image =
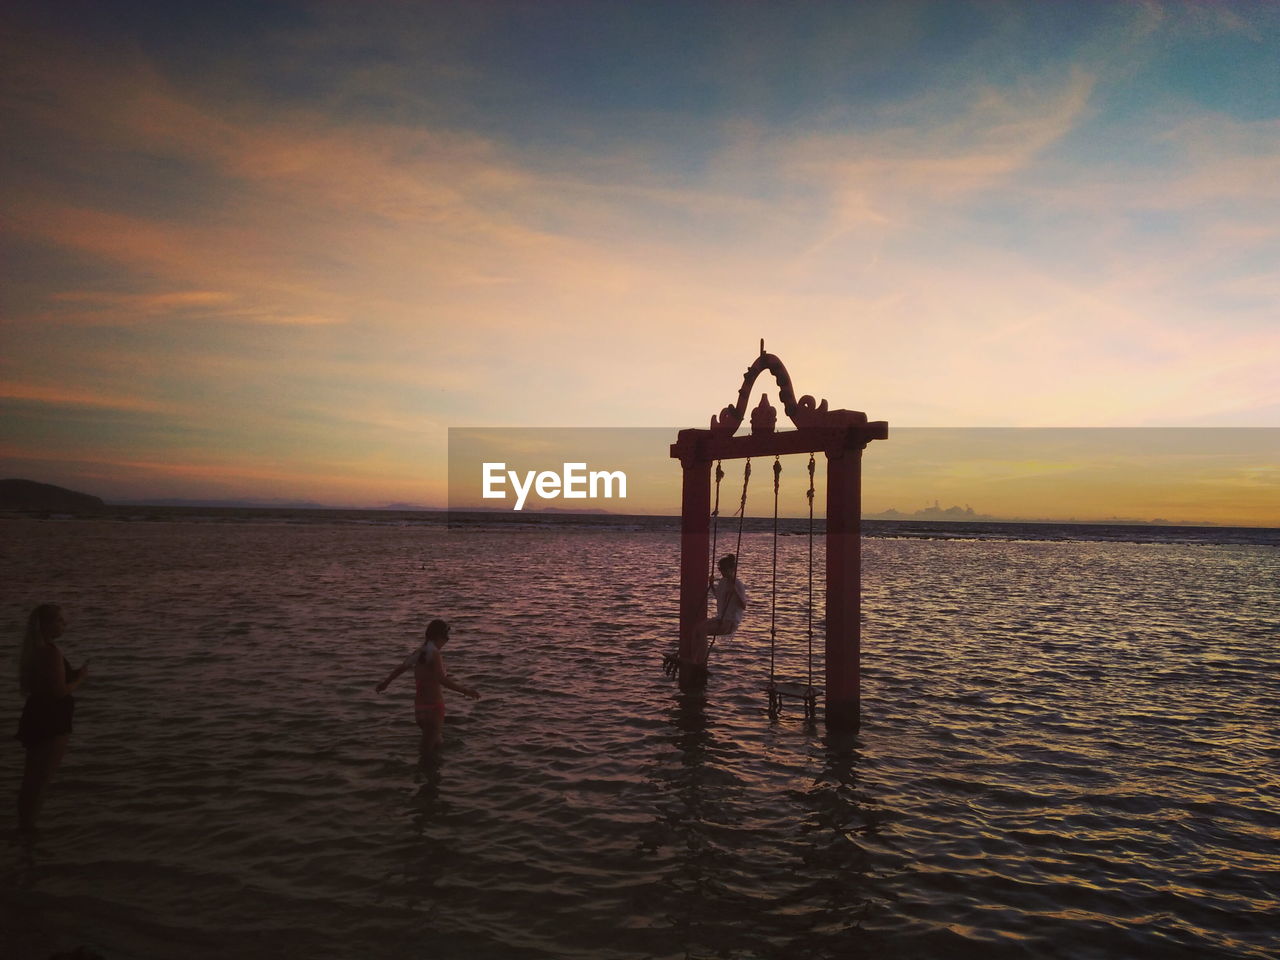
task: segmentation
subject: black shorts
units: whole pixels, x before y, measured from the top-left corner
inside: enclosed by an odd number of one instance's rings
[[[35,694],[28,698],[21,716],[16,737],[27,748],[57,736],[71,734],[75,702],[73,695],[58,697],[48,694]]]

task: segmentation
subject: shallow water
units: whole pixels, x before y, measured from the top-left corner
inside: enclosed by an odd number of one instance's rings
[[[707,698],[682,698],[659,669],[674,632],[678,539],[668,532],[573,529],[469,530],[317,523],[159,523],[7,521],[0,570],[6,585],[0,627],[16,641],[27,608],[45,598],[63,603],[71,625],[63,646],[73,663],[92,658],[67,759],[47,804],[34,852],[11,840],[3,867],[4,921],[27,947],[92,945],[110,957],[779,958],[875,955],[913,957],[1268,957],[1280,924],[1280,695],[1274,681],[1280,662],[1280,551],[1262,545],[868,539],[865,543],[863,729],[843,738],[804,725],[794,707],[771,723],[760,687],[769,675],[768,534],[746,534],[741,572],[755,602],[739,635],[716,649]],[[371,689],[417,642],[426,620],[440,614],[455,624],[448,666],[485,694],[477,704],[452,696],[440,764],[420,764],[408,677],[380,697]],[[805,538],[780,537],[778,672],[806,674]],[[6,740],[0,778],[16,787],[21,748]],[[20,705],[11,659],[0,676],[15,727]]]

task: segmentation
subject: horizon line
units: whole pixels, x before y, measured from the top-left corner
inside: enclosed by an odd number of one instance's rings
[[[479,513],[497,515],[530,514],[575,517],[645,518],[679,520],[680,514],[654,513],[626,513],[601,509],[530,508],[520,510],[464,506],[454,507],[396,503],[370,506],[324,504],[286,500],[216,500],[165,498],[160,502],[141,500],[103,500],[106,507],[120,507],[196,509],[289,510],[321,512],[365,512],[438,514],[461,513]],[[1258,529],[1280,529],[1263,523],[1228,523],[1204,520],[1173,520],[1166,518],[1107,517],[1098,519],[1002,517],[980,514],[970,517],[944,516],[946,510],[939,510],[937,515],[901,514],[886,516],[890,511],[860,514],[860,519],[880,522],[1002,524],[1151,526]],[[794,516],[780,515],[779,520],[805,520],[808,516],[799,514]],[[748,515],[747,520],[768,521],[772,517]],[[825,517],[814,517],[815,521],[827,522]]]

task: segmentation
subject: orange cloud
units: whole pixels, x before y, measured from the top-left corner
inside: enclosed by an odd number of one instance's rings
[[[37,384],[8,381],[0,381],[0,399],[15,400],[63,406],[109,409],[136,412],[165,412],[170,409],[167,405],[136,396],[113,394],[106,394],[91,390],[70,388],[60,385]]]
[[[113,306],[124,306],[147,313],[155,313],[176,307],[197,306],[223,303],[231,299],[229,293],[197,290],[147,294],[127,294],[85,291],[69,291],[52,294],[54,300],[77,303],[102,304]]]

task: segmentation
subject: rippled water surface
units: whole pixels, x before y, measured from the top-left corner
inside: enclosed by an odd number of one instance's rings
[[[659,958],[1271,956],[1280,922],[1279,551],[1251,545],[923,540],[865,541],[863,727],[855,738],[806,727],[794,708],[770,723],[761,686],[769,672],[768,534],[746,534],[741,573],[755,602],[739,636],[717,647],[706,699],[681,698],[659,667],[674,634],[678,540],[672,533],[599,529],[467,530],[343,524],[49,522],[4,522],[2,627],[14,650],[29,605],[49,598],[62,603],[72,624],[63,645],[73,663],[92,657],[66,761],[47,803],[34,851],[10,839],[3,868],[5,936],[33,956],[84,943],[111,957]],[[380,698],[371,688],[412,648],[433,615],[455,624],[448,665],[485,694],[477,704],[452,696],[441,762],[421,764],[408,677]],[[777,669],[796,677],[808,671],[805,538],[780,537]],[[0,753],[0,778],[16,789],[22,750],[10,739]],[[13,727],[21,707],[11,657],[0,676]]]

